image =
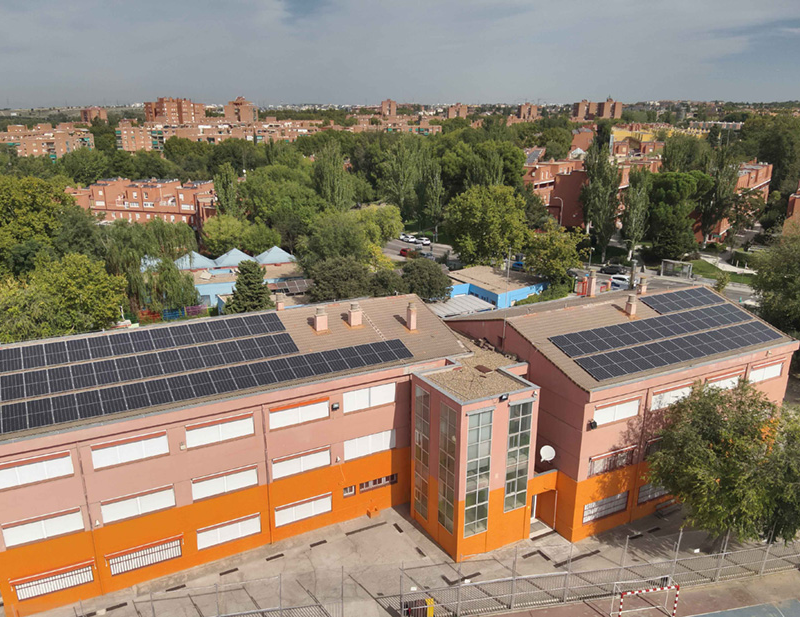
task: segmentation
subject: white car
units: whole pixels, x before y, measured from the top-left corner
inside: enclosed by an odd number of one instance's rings
[[[424,246],[428,246],[431,244],[431,240],[427,237],[423,237],[418,239],[418,243]]]
[[[410,237],[409,235],[405,233],[401,233],[399,237],[399,238],[401,241],[408,242],[409,237]]]
[[[611,289],[613,290],[628,289],[630,284],[630,276],[626,275],[612,275],[610,277]],[[639,278],[636,278],[634,284],[638,286]]]
[[[406,238],[406,242],[407,242],[411,244],[416,244],[420,241],[413,235],[407,235]]]

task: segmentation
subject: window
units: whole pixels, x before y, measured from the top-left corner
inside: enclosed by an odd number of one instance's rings
[[[777,363],[779,364],[774,364],[751,369],[749,377],[749,381],[753,383],[763,381],[781,376],[782,373],[783,363]]]
[[[662,438],[657,438],[651,440],[646,443],[644,451],[644,459],[646,460],[651,454],[660,450],[662,443]]]
[[[211,424],[188,426],[186,429],[186,444],[187,448],[197,447],[234,439],[245,436],[254,434],[254,424],[253,415],[243,417],[234,417],[225,419]]]
[[[590,458],[588,475],[589,477],[605,473],[633,464],[634,446],[626,449],[593,457]]]
[[[359,491],[362,492],[368,491],[379,487],[397,483],[398,479],[398,474],[392,474],[392,475],[379,478],[367,482],[359,483]]]
[[[510,405],[509,418],[508,446],[505,489],[504,511],[508,511],[525,506],[527,499],[527,489],[530,443],[530,435],[532,412],[532,402]]]
[[[273,459],[272,471],[273,479],[276,479],[304,472],[313,469],[331,465],[330,452],[330,448],[323,450],[314,451],[296,456],[280,459]]]
[[[488,525],[488,512],[492,423],[492,410],[469,414],[469,423],[467,455],[465,508],[465,521],[464,536],[466,537],[487,531]]]
[[[708,383],[709,386],[721,389],[731,389],[735,388],[738,384],[742,376],[741,374],[737,374],[737,375],[720,378],[714,380],[710,380]]]
[[[393,403],[395,400],[395,382],[343,393],[343,413],[347,413]]]
[[[615,513],[626,510],[629,492],[622,493],[587,504],[584,506],[583,523],[585,524],[591,521],[596,520]]]
[[[64,568],[48,573],[48,576],[31,580],[31,577],[10,582],[14,589],[19,600],[25,600],[88,583],[93,582],[93,561]]]
[[[101,504],[101,511],[104,523],[109,523],[134,517],[175,506],[174,488],[170,487],[151,492],[107,502]]]
[[[449,533],[453,533],[455,497],[455,487],[457,414],[455,410],[442,403],[440,414],[439,454],[438,521]]]
[[[345,461],[373,454],[390,449],[395,447],[395,430],[390,430],[344,441],[344,457]]]
[[[197,530],[197,548],[200,550],[213,546],[232,541],[241,538],[256,534],[261,533],[260,517],[259,513],[250,516],[220,524],[212,527]]]
[[[330,512],[332,507],[331,493],[315,497],[299,502],[275,509],[275,526],[278,527],[289,524],[307,518]]]
[[[666,408],[676,403],[690,395],[692,390],[692,385],[687,386],[671,390],[655,393],[653,396],[651,404],[651,410],[657,410]]]
[[[345,487],[343,490],[343,497],[347,497],[355,495],[355,485],[350,485],[352,486]]]
[[[416,387],[414,404],[415,416],[415,433],[414,456],[415,460],[414,501],[414,508],[424,519],[428,520],[428,477],[430,422],[430,394],[420,387]]]
[[[183,556],[182,555],[182,538],[178,538],[162,541],[105,556],[110,567],[112,576]]]
[[[194,501],[205,498],[217,495],[232,492],[244,488],[258,485],[258,476],[256,467],[251,467],[244,469],[230,471],[220,475],[192,480],[192,497]]]
[[[6,548],[29,543],[84,530],[84,523],[80,508],[71,511],[51,514],[32,521],[24,521],[4,526],[2,532]]]
[[[270,429],[275,429],[299,424],[318,419],[329,417],[329,403],[328,399],[309,402],[301,405],[295,405],[277,408],[270,410],[269,419]]]
[[[73,475],[74,471],[70,452],[63,452],[44,457],[40,457],[11,462],[0,468],[0,490]]]
[[[134,461],[141,460],[157,456],[169,454],[169,447],[166,432],[158,434],[140,436],[119,442],[92,446],[91,455],[94,469],[100,469]]]
[[[594,419],[597,424],[601,425],[613,422],[638,415],[640,400],[636,399],[631,401],[621,402],[613,405],[595,409]]]
[[[653,500],[668,494],[665,488],[648,483],[640,487],[638,493],[637,503],[640,504]]]

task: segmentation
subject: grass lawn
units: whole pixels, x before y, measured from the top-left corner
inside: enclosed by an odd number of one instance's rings
[[[717,267],[703,260],[695,260],[691,262],[693,265],[692,273],[705,278],[716,279],[718,274],[722,271]],[[749,284],[750,285],[755,275],[747,274],[730,273],[730,281],[736,283]]]

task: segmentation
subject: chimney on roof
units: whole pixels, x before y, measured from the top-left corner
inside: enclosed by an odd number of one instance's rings
[[[591,271],[587,280],[586,297],[595,297],[597,288],[597,279],[595,271]]]
[[[629,317],[633,317],[636,315],[637,303],[637,298],[636,294],[630,294],[628,297],[625,308],[625,312]]]
[[[321,306],[316,308],[316,312],[314,316],[314,328],[315,332],[324,332],[328,330],[328,317],[325,311],[325,307]]]
[[[638,295],[643,295],[646,293],[647,289],[648,280],[646,276],[642,275],[640,279],[640,280],[637,291]]]
[[[356,327],[362,325],[362,310],[358,302],[353,302],[350,304],[350,308],[348,312],[347,322],[350,327]]]
[[[280,311],[285,310],[285,297],[283,293],[279,292],[275,294],[275,305],[276,311]]]
[[[406,313],[406,325],[409,331],[417,331],[417,312],[415,304],[413,302],[409,302]]]

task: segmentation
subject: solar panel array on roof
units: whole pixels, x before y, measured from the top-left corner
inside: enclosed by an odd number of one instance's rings
[[[596,379],[600,381],[679,363],[779,339],[782,335],[757,320],[719,329],[613,351],[578,358],[574,361]]]
[[[23,398],[27,398],[161,376],[295,353],[299,350],[287,332],[189,347],[100,360],[93,362],[8,374],[0,376],[0,401],[5,402]]]
[[[576,357],[616,349],[713,328],[725,326],[750,320],[751,314],[729,304],[721,304],[675,314],[666,315],[568,334],[549,337],[551,341],[570,357]]]
[[[230,339],[286,331],[275,312],[238,317],[177,324],[164,327],[139,329],[109,335],[105,334],[45,343],[0,349],[0,374],[109,357],[114,357]]]
[[[0,409],[0,433],[6,434],[24,430],[163,405],[269,385],[410,358],[412,354],[399,339],[339,349],[200,371],[90,390],[4,404]],[[115,369],[119,371],[116,361],[112,360]]]
[[[721,304],[725,301],[719,296],[708,289],[704,287],[698,287],[672,292],[642,297],[642,302],[660,314],[666,314],[699,307],[717,304]]]

